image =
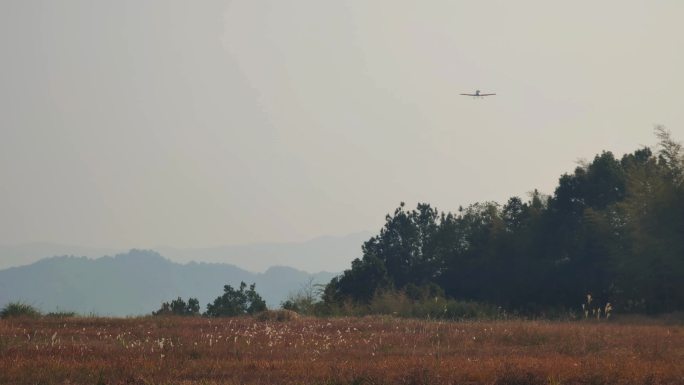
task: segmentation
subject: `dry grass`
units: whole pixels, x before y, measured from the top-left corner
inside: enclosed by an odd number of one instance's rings
[[[151,317],[131,319],[79,318],[57,319],[10,319],[0,321],[0,384],[380,384],[486,384],[507,385],[546,384],[684,384],[684,329],[683,325],[512,321],[448,323],[385,318],[295,319],[285,322],[259,321],[251,318],[225,319]]]

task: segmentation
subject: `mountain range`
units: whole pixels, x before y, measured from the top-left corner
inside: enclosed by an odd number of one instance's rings
[[[200,248],[182,248],[156,245],[137,248],[154,250],[175,262],[183,263],[192,262],[228,263],[253,272],[264,272],[272,266],[287,266],[308,272],[329,271],[341,271],[349,267],[352,260],[361,256],[361,245],[373,235],[369,232],[358,232],[341,236],[323,236],[302,242],[260,243],[229,245]],[[13,245],[0,245],[0,269],[25,265],[49,257],[63,255],[85,256],[95,258],[105,255],[113,255],[127,252],[127,248],[115,248],[89,247],[44,242]]]
[[[198,298],[204,311],[207,304],[223,293],[223,286],[227,284],[237,288],[241,281],[256,284],[256,289],[271,307],[278,306],[290,293],[294,293],[311,280],[315,283],[326,283],[336,274],[328,272],[310,273],[290,267],[273,266],[260,273],[251,272],[231,264],[223,263],[189,262],[183,264],[169,260],[155,251],[145,250],[132,250],[126,253],[96,258],[66,256],[46,258],[27,265],[0,270],[0,307],[12,301],[21,301],[45,311],[73,311],[83,314],[95,314],[105,316],[122,316],[148,314],[159,308],[162,302],[182,297],[186,300],[190,297]]]

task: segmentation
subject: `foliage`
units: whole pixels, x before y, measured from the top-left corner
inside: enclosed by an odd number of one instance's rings
[[[17,317],[30,317],[30,318],[43,316],[40,311],[34,307],[28,304],[21,302],[11,302],[6,305],[0,312],[0,318],[4,319],[8,318]]]
[[[496,306],[478,303],[470,301],[461,301],[442,297],[422,298],[411,298],[405,292],[387,291],[385,292],[379,292],[368,305],[367,310],[367,314],[376,315],[392,315],[407,318],[432,319],[458,320],[469,319],[495,319],[505,316]]]
[[[526,314],[543,314],[554,308],[579,311],[583,298],[590,294],[603,305],[609,302],[616,312],[640,311],[654,313],[684,310],[684,162],[681,145],[671,138],[669,131],[659,126],[654,130],[659,142],[656,154],[646,147],[618,159],[610,152],[604,152],[578,166],[573,173],[562,175],[553,194],[545,197],[535,189],[527,200],[512,196],[504,205],[493,202],[476,203],[455,212],[441,212],[423,202],[411,211],[402,203],[386,220],[379,234],[364,242],[362,258],[353,261],[350,268],[330,282],[325,289],[322,300],[329,306],[339,308],[377,303],[377,293],[398,292],[410,297],[415,288],[437,286],[446,297],[495,304],[508,310]]]
[[[242,281],[238,290],[236,290],[229,285],[224,285],[224,294],[216,298],[213,303],[208,304],[205,315],[212,317],[235,316],[243,315],[247,314],[252,315],[266,310],[266,303],[262,298],[255,290],[255,284],[250,285],[247,291],[247,285]]]
[[[199,315],[200,309],[199,301],[195,298],[189,298],[187,304],[180,296],[176,299],[171,301],[170,303],[166,302],[162,303],[162,304],[159,310],[153,312],[152,314],[156,316],[167,315],[190,316],[194,316]]]

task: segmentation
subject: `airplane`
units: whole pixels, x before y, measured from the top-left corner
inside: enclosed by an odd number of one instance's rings
[[[467,94],[463,93],[459,95],[470,96],[471,96],[475,98],[481,98],[487,96],[491,96],[496,95],[495,93],[483,94],[480,93],[480,90],[476,90],[474,94]]]

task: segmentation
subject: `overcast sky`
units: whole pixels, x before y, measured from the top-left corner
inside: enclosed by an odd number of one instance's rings
[[[620,154],[654,143],[653,124],[664,124],[680,139],[684,139],[684,1],[657,1],[432,1],[366,0],[106,1],[4,0],[0,2],[0,243],[55,242],[95,247],[195,247],[266,241],[299,241],[326,234],[338,235],[367,230],[376,231],[399,202],[428,202],[445,211],[485,199],[503,202],[512,195],[523,196],[534,187],[551,194],[560,174],[572,171],[578,159],[589,158],[604,149]],[[479,101],[457,94],[478,89],[498,95]]]

